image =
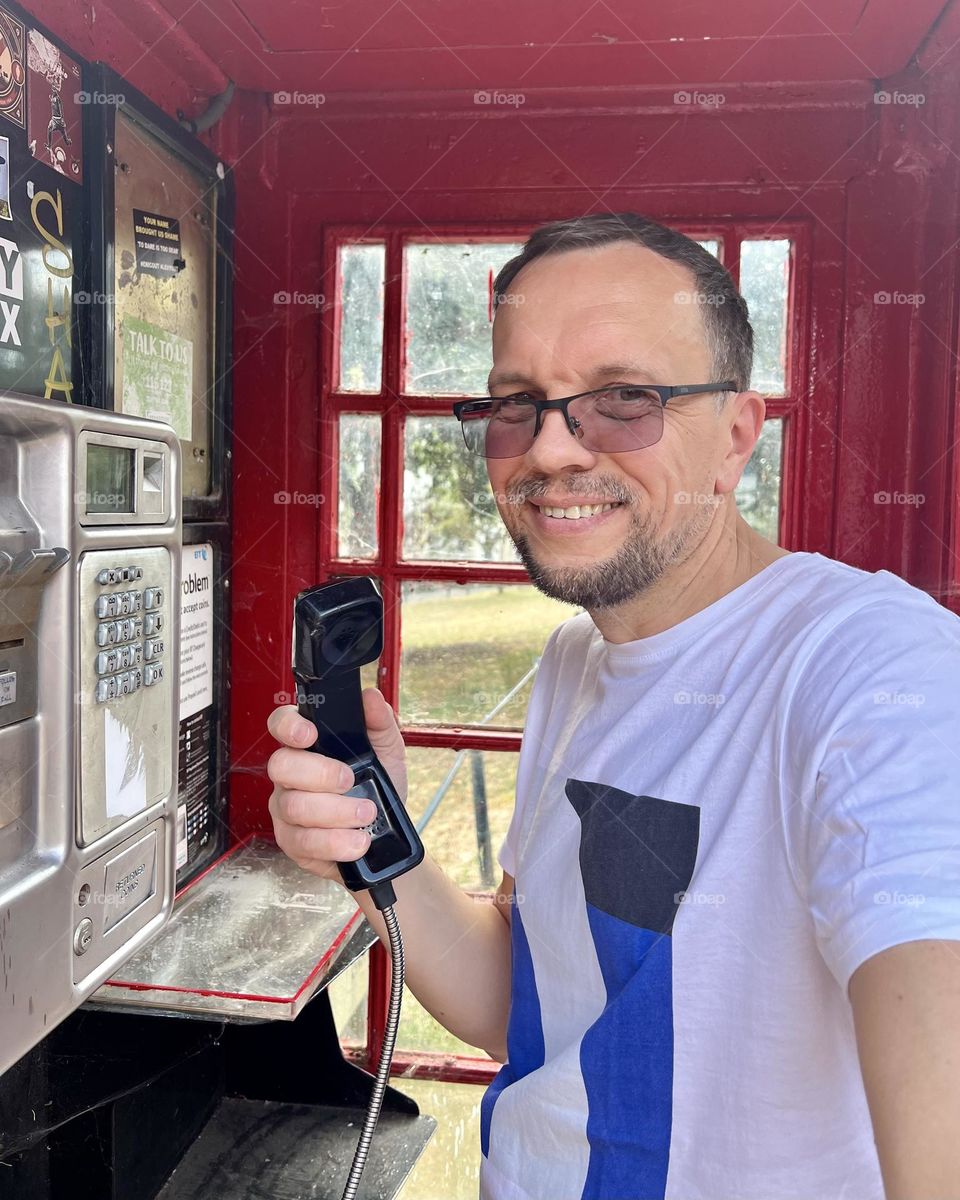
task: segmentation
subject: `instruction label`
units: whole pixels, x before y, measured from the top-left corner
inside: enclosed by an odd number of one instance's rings
[[[179,219],[134,208],[132,209],[136,262],[139,273],[157,278],[174,278],[179,274],[181,255],[181,240]]]

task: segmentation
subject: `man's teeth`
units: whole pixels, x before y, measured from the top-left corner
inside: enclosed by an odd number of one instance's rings
[[[610,511],[619,505],[612,503],[575,506],[564,508],[541,506],[541,512],[545,515],[552,517],[570,519],[579,519],[583,517],[590,517],[599,513]]]

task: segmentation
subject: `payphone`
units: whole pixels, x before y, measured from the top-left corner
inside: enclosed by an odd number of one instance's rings
[[[175,880],[178,693],[178,625],[181,542],[179,441],[174,431],[160,423],[0,392],[0,963],[0,1074],[31,1048],[160,927],[172,907]]]

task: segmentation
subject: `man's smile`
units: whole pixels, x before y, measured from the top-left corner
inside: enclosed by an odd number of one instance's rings
[[[564,536],[591,531],[613,519],[616,512],[625,506],[623,502],[601,499],[550,497],[527,501],[536,528],[548,534]]]

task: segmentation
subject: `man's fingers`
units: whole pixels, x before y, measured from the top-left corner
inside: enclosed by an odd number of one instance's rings
[[[290,825],[281,820],[275,822],[275,836],[279,848],[293,860],[301,864],[312,862],[319,864],[354,861],[363,855],[370,846],[370,835],[359,830],[345,829],[321,829]]]
[[[358,828],[371,822],[376,818],[376,808],[371,801],[358,798],[293,790],[279,789],[272,798],[271,814],[290,825],[321,828]]]
[[[267,763],[267,774],[273,783],[287,789],[317,792],[342,792],[353,786],[355,779],[353,772],[343,763],[319,754],[282,747],[270,756]]]
[[[297,708],[291,705],[284,705],[273,710],[267,719],[267,728],[271,735],[284,745],[296,748],[306,748],[316,741],[317,731],[313,723],[299,715]]]

